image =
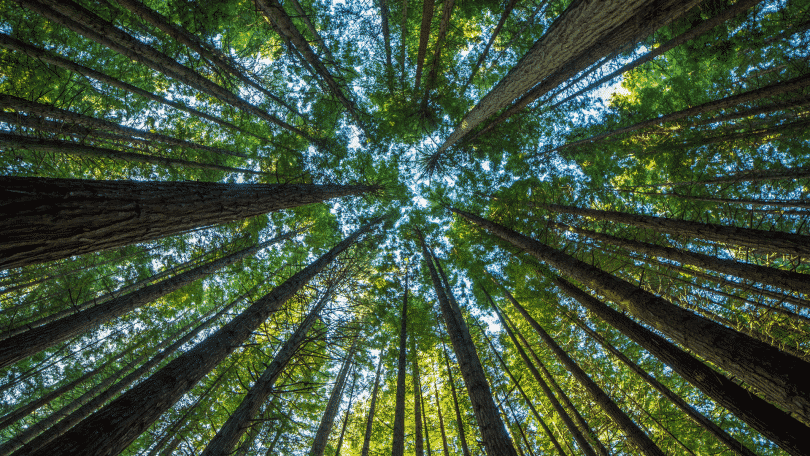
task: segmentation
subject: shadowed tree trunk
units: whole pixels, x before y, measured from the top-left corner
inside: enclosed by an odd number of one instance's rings
[[[401,65],[400,78],[400,83],[404,90],[405,86],[404,82],[406,67],[406,48],[407,28],[408,6],[409,0],[402,0],[401,7],[402,12],[401,21],[401,37],[400,60]]]
[[[406,273],[402,309],[400,330],[397,381],[393,430],[392,456],[400,456],[404,455],[405,423],[406,366],[407,360],[407,314],[408,296],[409,290],[407,272]]]
[[[425,57],[428,43],[430,36],[430,31],[432,20],[434,13],[434,0],[423,0],[422,20],[421,22],[419,46],[417,54],[417,60],[414,92],[418,93],[420,86]]]
[[[547,263],[573,279],[592,288],[623,307],[630,313],[701,356],[756,388],[759,393],[801,417],[807,417],[810,410],[810,384],[805,380],[810,374],[810,364],[767,344],[695,314],[610,274],[503,226],[469,213],[452,209],[457,214],[483,228],[539,260]]]
[[[179,399],[234,350],[248,339],[255,330],[314,277],[360,237],[379,223],[382,219],[376,219],[360,228],[327,252],[271,291],[206,339],[178,357],[147,379],[80,423],[64,435],[29,456],[85,455],[90,456],[111,456],[121,452]]]
[[[718,176],[704,180],[687,181],[671,182],[646,186],[643,187],[662,187],[667,186],[672,187],[705,185],[727,183],[756,182],[765,182],[773,180],[792,180],[810,177],[810,167],[804,167],[801,166],[792,168],[751,170],[733,173],[723,176]],[[806,77],[810,84],[810,73]]]
[[[413,357],[412,368],[412,382],[414,393],[414,427],[415,431],[414,440],[414,450],[415,456],[424,456],[424,446],[422,430],[421,389],[420,377],[419,372],[418,353],[413,335],[411,338],[411,352]]]
[[[333,55],[310,18],[301,5],[298,0],[292,0],[289,2],[302,21],[307,29],[312,35],[319,48],[323,51],[328,61],[334,65],[337,61]]]
[[[802,437],[808,432],[808,427],[793,418],[787,413],[752,394],[741,386],[715,371],[678,347],[581,290],[563,279],[555,278],[554,282],[560,289],[580,303],[584,307],[631,339],[667,365],[702,392],[789,453],[796,456],[810,454],[810,441]],[[521,308],[515,307],[522,313]]]
[[[318,202],[331,198],[367,192],[376,189],[372,186],[352,186],[297,184],[235,184],[200,182],[97,181],[89,180],[1,176],[0,181],[0,231],[5,233],[0,248],[0,268],[14,268],[157,239],[200,227],[216,225],[274,211]]]
[[[450,456],[449,451],[443,418],[438,392],[438,387],[434,384],[435,399],[439,421],[440,428],[442,440],[443,454],[445,456]]]
[[[432,62],[426,80],[424,93],[420,108],[423,113],[427,112],[429,96],[435,85],[438,70],[441,58],[441,52],[446,36],[455,0],[444,0],[443,3],[442,15],[438,33]]]
[[[347,354],[342,367],[335,382],[326,407],[311,447],[309,454],[311,456],[322,456],[325,450],[333,424],[338,412],[343,396],[347,375],[352,366],[352,359],[355,352],[359,334],[358,332]]]
[[[449,336],[458,360],[461,372],[469,395],[479,428],[485,450],[488,456],[518,456],[507,433],[494,402],[491,391],[470,335],[459,309],[451,305],[433,262],[433,257],[429,252],[424,241],[420,236],[423,256],[432,280]]]
[[[361,456],[368,456],[370,447],[371,437],[374,417],[376,409],[376,404],[379,388],[380,379],[382,370],[383,357],[382,352],[380,352],[374,386],[372,393],[366,424],[363,447],[362,446]]]
[[[337,443],[336,448],[335,456],[340,456],[340,454],[345,434],[347,428],[351,413],[351,408],[354,397],[354,391],[357,379],[357,368],[353,375],[352,387],[351,385],[349,399],[339,438]]]
[[[234,264],[239,261],[256,253],[262,249],[293,236],[297,232],[290,232],[254,246],[244,249],[141,289],[60,319],[9,338],[0,342],[0,367],[7,366],[92,329],[178,290],[223,268]]]
[[[385,54],[386,60],[387,83],[388,85],[389,91],[393,90],[393,77],[394,73],[393,69],[390,37],[389,20],[389,10],[387,0],[379,0],[380,14],[381,24],[384,41]]]
[[[422,425],[424,430],[424,434],[425,444],[427,456],[432,456],[430,441],[430,429],[433,427],[429,425],[427,418],[427,413],[425,404],[421,388],[421,378],[420,380],[420,388],[419,395],[420,407],[422,414]]]
[[[472,66],[470,75],[464,85],[464,89],[460,92],[463,94],[479,70],[487,56],[490,49],[495,41],[518,0],[507,0],[507,3],[496,26],[493,30],[487,43],[478,58],[475,64]]]
[[[456,419],[456,423],[458,430],[458,435],[462,449],[462,454],[465,456],[470,456],[470,453],[466,439],[466,436],[464,428],[464,422],[461,418],[460,409],[454,379],[449,361],[449,357],[445,347],[444,350],[444,358],[453,402]]]
[[[693,201],[709,202],[719,204],[749,205],[756,207],[761,207],[765,206],[772,207],[810,209],[810,201],[806,200],[771,200],[749,199],[727,198],[718,198],[703,196],[699,196],[675,194],[643,193],[647,195],[656,196],[673,197]]]

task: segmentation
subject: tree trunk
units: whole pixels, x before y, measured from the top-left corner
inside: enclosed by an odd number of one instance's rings
[[[356,384],[357,378],[357,370],[355,369],[354,377],[352,383],[350,390],[350,394],[348,403],[339,438],[336,447],[336,451],[335,456],[340,456],[341,449],[343,444],[345,433],[347,428],[351,413],[351,408],[354,397],[354,389]]]
[[[414,393],[414,427],[415,431],[414,440],[414,450],[415,456],[424,456],[424,446],[422,430],[421,389],[418,360],[418,353],[413,335],[411,338],[411,352],[413,357],[412,370],[412,381]]]
[[[577,364],[528,313],[520,312],[560,362],[574,377],[600,407],[624,433],[636,448],[646,455],[665,456],[663,452],[632,420],[626,413],[619,408],[616,404]],[[498,315],[509,333],[510,322],[505,321],[506,316],[494,305],[495,310]]]
[[[290,3],[303,22],[309,32],[313,35],[314,39],[318,46],[324,53],[328,61],[334,65],[337,61],[333,55],[311,20],[302,7],[298,0],[291,0]]]
[[[437,408],[437,412],[439,420],[443,449],[443,456],[450,456],[449,451],[443,418],[441,410],[441,406],[439,401],[438,388],[434,385],[435,400]]]
[[[755,229],[673,219],[661,217],[575,207],[552,204],[543,204],[537,206],[555,212],[564,213],[625,224],[680,236],[690,239],[699,239],[734,245],[744,246],[770,253],[777,252],[789,255],[810,255],[810,236],[774,231],[768,231]]]
[[[420,388],[419,395],[420,407],[422,414],[422,425],[424,430],[424,434],[426,450],[427,456],[432,456],[430,441],[430,430],[433,426],[429,426],[426,414],[426,409],[422,392],[421,387],[421,380],[420,382]]]
[[[800,167],[777,169],[755,170],[742,171],[737,173],[732,173],[726,176],[718,176],[711,179],[699,181],[687,181],[671,182],[646,186],[644,187],[662,187],[667,186],[672,187],[687,186],[704,185],[728,183],[755,182],[765,182],[775,180],[795,180],[810,177],[810,167]],[[807,76],[808,83],[810,83],[810,73]]]
[[[0,367],[5,367],[55,345],[99,326],[154,301],[159,298],[180,289],[217,271],[233,264],[269,246],[293,236],[296,232],[290,232],[260,244],[244,249],[141,289],[41,326],[34,328],[16,336],[0,341]]]
[[[452,372],[449,361],[449,357],[445,347],[444,350],[444,355],[446,367],[448,375],[448,380],[451,391],[455,413],[459,439],[462,447],[462,452],[463,456],[470,456],[470,452],[467,444],[464,426],[464,422],[461,417],[460,409],[455,385],[455,381]]]
[[[408,6],[409,0],[402,0],[401,11],[402,9],[401,26],[401,45],[400,54],[401,68],[400,77],[401,87],[405,88],[404,80],[406,67],[406,49],[407,27],[407,18]]]
[[[19,52],[46,63],[60,67],[72,72],[128,92],[135,94],[164,105],[189,113],[194,117],[198,117],[215,123],[221,126],[247,134],[263,140],[268,139],[256,135],[220,118],[210,115],[185,105],[176,101],[170,100],[130,84],[111,77],[105,74],[78,64],[47,51],[22,42],[0,32],[0,47]]]
[[[447,327],[448,331],[473,408],[486,452],[488,456],[518,456],[507,433],[494,402],[491,391],[468,330],[458,308],[452,306],[434,266],[432,256],[428,251],[423,238],[421,240],[423,257],[428,269],[436,292],[443,318]]]
[[[401,317],[401,323],[399,339],[399,348],[396,395],[393,429],[392,456],[400,456],[404,455],[405,421],[406,367],[407,357],[407,316],[408,294],[409,292],[407,272],[406,271],[405,285]]]
[[[556,277],[554,282],[563,291],[576,300],[584,307],[637,343],[705,394],[790,454],[795,456],[810,454],[810,441],[802,437],[808,432],[808,428],[784,411],[752,394],[741,386],[725,377],[668,341],[562,279]]]
[[[326,199],[371,191],[376,187],[299,184],[234,184],[199,182],[104,181],[1,176],[0,181],[0,231],[6,233],[0,246],[0,268],[14,268],[157,239],[199,227],[216,225],[273,211],[319,202]]]
[[[419,46],[417,54],[417,61],[414,92],[418,93],[420,86],[425,57],[428,43],[430,36],[430,31],[432,20],[434,13],[434,0],[423,0],[422,20],[421,22]]]
[[[168,409],[235,349],[247,340],[256,328],[293,296],[342,252],[352,245],[362,235],[378,224],[382,219],[377,219],[363,226],[316,260],[275,288],[202,342],[185,352],[147,379],[80,423],[63,436],[29,456],[49,456],[70,455],[105,456],[118,454],[131,443]]]
[[[312,446],[309,453],[310,456],[322,456],[325,450],[334,421],[338,413],[343,396],[347,375],[352,366],[352,360],[357,344],[359,332],[355,337],[352,345],[347,354],[342,367],[335,382],[313,442]]]
[[[810,364],[755,339],[696,315],[636,286],[503,226],[466,212],[452,209],[455,213],[484,228],[523,251],[559,270],[564,274],[593,289],[627,309],[630,313],[701,356],[749,384],[771,400],[800,416],[807,417],[810,410],[810,385],[806,380],[810,373]]]
[[[381,24],[384,41],[384,49],[386,60],[387,83],[388,85],[389,91],[393,90],[393,70],[389,22],[389,10],[387,0],[379,0],[380,14]]]
[[[670,197],[674,197],[692,201],[710,202],[720,204],[729,204],[748,205],[758,207],[766,206],[773,207],[810,209],[810,201],[804,200],[774,200],[770,201],[766,200],[752,199],[717,198],[712,197],[672,194],[644,193],[650,195]]]
[[[562,231],[570,231],[610,245],[624,248],[653,257],[663,258],[683,264],[686,264],[755,282],[789,291],[810,294],[810,275],[791,271],[782,270],[734,260],[723,259],[708,255],[637,241],[625,239],[610,235],[559,223],[552,223],[556,228]]]
[[[441,21],[435,47],[432,64],[427,76],[424,93],[420,109],[423,113],[427,113],[429,96],[435,85],[435,82],[440,62],[442,49],[451,17],[454,4],[454,0],[444,0]]]
[[[496,26],[493,30],[489,39],[476,62],[472,67],[470,75],[461,91],[462,95],[466,90],[479,70],[495,40],[499,34],[518,0],[507,0],[507,3]]]
[[[382,370],[383,359],[382,352],[380,352],[373,391],[372,392],[371,400],[367,419],[363,445],[361,453],[361,456],[368,456],[369,454],[373,422],[376,409],[376,404],[379,387],[380,378]]]

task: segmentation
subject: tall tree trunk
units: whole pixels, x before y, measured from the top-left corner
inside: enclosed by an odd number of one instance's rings
[[[564,274],[593,289],[627,309],[630,313],[701,356],[756,388],[759,393],[805,419],[810,411],[810,385],[805,381],[810,374],[810,364],[783,352],[774,347],[687,311],[657,296],[590,265],[503,226],[466,212],[452,209],[455,213],[489,231],[523,251],[559,270]]]
[[[58,439],[30,455],[45,456],[72,455],[103,456],[119,454],[169,408],[235,349],[247,340],[256,328],[293,296],[342,252],[352,245],[362,235],[378,224],[382,219],[376,219],[360,228],[327,252],[260,299],[213,334],[169,363],[157,372],[82,422]]]
[[[464,427],[464,420],[462,420],[460,410],[454,379],[449,361],[449,357],[444,346],[444,358],[453,402],[459,439],[462,449],[462,454],[465,456],[470,456],[470,453],[466,439]]]
[[[554,282],[559,288],[597,316],[648,351],[717,403],[727,409],[743,421],[792,455],[801,455],[810,454],[810,441],[801,437],[807,434],[808,428],[784,411],[752,394],[741,386],[722,375],[668,341],[586,293],[563,279],[555,278]]]
[[[328,61],[335,65],[337,61],[333,55],[308,15],[304,10],[298,0],[291,0],[290,3],[302,21],[309,32],[313,35],[314,39],[318,46],[324,53]]]
[[[698,196],[674,194],[643,193],[649,195],[680,198],[685,200],[707,202],[721,204],[748,205],[756,207],[768,206],[769,207],[794,208],[810,209],[810,201],[804,200],[771,200],[728,198],[719,198],[703,196]]]
[[[497,85],[469,112],[438,150],[439,155],[492,115],[505,108],[539,83],[543,82],[543,93],[555,87],[561,82],[574,75],[617,47],[621,47],[639,36],[643,37],[661,27],[693,6],[698,0],[683,1],[669,0],[633,0],[622,2],[606,1],[600,2],[574,1],[552,24],[544,34]],[[536,88],[531,95],[536,99],[541,91]],[[524,106],[529,103],[524,100]]]
[[[755,229],[681,220],[652,216],[551,204],[543,204],[537,206],[554,212],[563,213],[626,224],[681,236],[753,248],[769,253],[776,252],[792,255],[810,255],[810,236],[776,231],[768,231]]]
[[[90,180],[0,176],[0,231],[6,233],[0,245],[0,268],[14,268],[157,239],[195,228],[220,224],[269,212],[313,203],[336,197],[368,192],[376,187],[299,184],[234,184],[199,182],[98,181]]]
[[[354,389],[356,384],[357,378],[357,369],[355,369],[352,384],[350,391],[349,399],[339,438],[337,443],[336,448],[335,456],[340,456],[341,449],[343,444],[345,433],[347,428],[351,413],[351,408],[354,397]]]
[[[194,117],[198,117],[215,123],[221,126],[247,134],[263,140],[268,139],[256,135],[220,118],[210,115],[173,100],[155,94],[109,76],[101,72],[83,66],[50,52],[22,42],[0,32],[0,47],[19,52],[46,63],[60,67],[82,76],[93,79],[116,88],[138,95],[152,101],[189,113]]]
[[[459,309],[452,307],[445,290],[433,263],[433,258],[425,244],[424,239],[420,239],[424,260],[428,268],[440,306],[441,312],[447,328],[473,408],[480,431],[484,447],[488,456],[518,456],[507,433],[494,402],[491,391],[468,330]]]
[[[600,407],[625,434],[633,445],[645,455],[660,456],[665,456],[664,452],[638,427],[626,413],[619,408],[616,404],[577,364],[529,314],[520,312],[526,319],[559,361],[574,377]],[[511,332],[510,326],[512,326],[498,307],[493,306],[507,332]]]
[[[464,85],[464,89],[460,91],[463,94],[476,75],[487,56],[489,51],[515,6],[518,0],[507,0],[507,3],[496,26],[493,30],[488,41],[476,62],[472,67],[470,75]]]
[[[420,388],[419,395],[420,407],[422,414],[422,426],[424,430],[425,445],[426,449],[427,456],[432,456],[430,441],[430,431],[433,426],[429,426],[427,418],[427,413],[425,404],[421,388],[421,380],[420,382]]]
[[[679,181],[650,185],[645,187],[668,187],[691,186],[730,183],[755,182],[765,182],[775,180],[792,180],[810,177],[810,167],[799,166],[792,168],[753,170],[742,171],[722,176],[717,176],[706,180],[692,181]],[[810,84],[810,74],[807,74],[807,79]]]
[[[401,63],[400,80],[400,84],[404,90],[405,86],[404,82],[406,67],[406,48],[407,28],[408,6],[409,0],[402,0],[401,8],[402,12],[401,19],[401,38],[400,59]]]
[[[434,0],[423,0],[422,20],[421,22],[419,46],[417,54],[417,61],[414,92],[418,93],[420,87],[422,74],[427,47],[430,36],[431,25],[435,7]]]
[[[297,233],[290,232],[260,244],[244,249],[141,289],[41,326],[34,328],[16,336],[0,341],[0,367],[5,367],[33,355],[82,333],[88,331],[169,294],[256,253],[268,246],[286,239]]]
[[[333,424],[338,413],[343,396],[347,375],[352,366],[352,359],[355,352],[359,334],[355,335],[352,345],[349,350],[334,385],[328,401],[309,453],[310,456],[322,456],[326,447]]]
[[[418,351],[412,335],[411,340],[411,352],[413,357],[412,368],[412,382],[414,393],[414,427],[415,431],[414,440],[414,450],[415,456],[424,456],[424,446],[422,430],[421,390],[418,359]]]
[[[379,390],[379,386],[382,369],[383,359],[382,352],[380,352],[376,373],[374,387],[372,393],[369,410],[367,418],[363,446],[361,452],[361,456],[368,456],[370,447],[371,437],[374,417],[376,409],[376,403]]]
[[[610,235],[559,223],[552,223],[556,228],[563,231],[570,231],[610,245],[624,248],[653,257],[663,258],[683,264],[691,265],[700,268],[714,271],[782,289],[806,294],[810,294],[810,275],[797,272],[783,270],[734,260],[724,259],[699,253],[637,241],[625,239]]]
[[[444,0],[440,25],[435,47],[433,58],[430,69],[427,76],[424,93],[420,108],[423,113],[427,113],[429,96],[435,85],[438,70],[441,58],[441,53],[447,33],[448,28],[455,0]]]
[[[443,453],[444,456],[450,456],[449,451],[445,429],[443,417],[441,410],[440,400],[439,402],[438,387],[434,385],[435,399],[439,421],[442,441]]]
[[[393,80],[394,74],[393,70],[391,46],[389,23],[389,10],[387,0],[379,0],[381,24],[384,41],[384,49],[386,60],[386,74],[389,91],[393,91]]]
[[[323,294],[294,332],[274,356],[260,377],[252,386],[237,408],[223,425],[202,453],[202,456],[211,456],[228,454],[232,452],[241,437],[247,429],[251,420],[257,416],[261,407],[265,403],[281,373],[304,342],[309,331],[318,319],[320,312],[332,297],[333,287],[329,287]]]
[[[407,272],[406,273],[401,318],[401,322],[399,340],[399,349],[397,379],[397,383],[393,429],[392,456],[401,456],[404,454],[405,422],[406,369],[407,357],[407,316],[408,294],[409,292]]]
[[[242,110],[264,119],[278,126],[312,141],[311,137],[304,132],[240,98],[223,87],[212,82],[193,70],[180,64],[170,57],[147,45],[71,0],[44,0],[40,2],[33,0],[15,0],[23,6],[42,15],[51,21],[61,24],[67,28],[169,77]]]
[[[661,383],[619,350],[575,315],[565,312],[566,317],[574,323],[630,369],[642,378],[652,387],[659,392],[688,416],[692,420],[715,437],[719,441],[736,454],[740,456],[756,456],[754,453],[693,407],[677,394]]]

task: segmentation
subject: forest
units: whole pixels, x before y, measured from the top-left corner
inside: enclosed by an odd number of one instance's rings
[[[182,455],[431,456],[810,455],[810,0],[0,0],[0,456],[149,456]]]

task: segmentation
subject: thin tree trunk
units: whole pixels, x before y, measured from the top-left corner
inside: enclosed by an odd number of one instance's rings
[[[37,327],[7,339],[0,341],[0,367],[5,367],[35,354],[121,316],[169,294],[252,255],[269,246],[289,238],[298,233],[293,231],[269,240],[263,243],[244,249],[128,294],[118,297],[107,302],[73,314],[42,326]]]
[[[374,417],[376,409],[376,404],[379,388],[380,379],[382,371],[382,365],[383,359],[382,352],[380,352],[374,386],[372,393],[370,405],[366,423],[363,447],[362,446],[361,456],[368,456],[370,447],[371,437]]]
[[[340,456],[341,450],[343,444],[345,433],[347,428],[351,413],[351,408],[354,397],[354,389],[356,384],[357,378],[357,372],[356,368],[355,371],[350,392],[349,399],[339,438],[337,443],[336,448],[335,456]]]
[[[554,212],[563,213],[626,224],[638,227],[651,229],[661,232],[692,238],[748,247],[767,252],[777,252],[789,255],[810,255],[810,236],[776,231],[768,231],[749,228],[720,225],[621,212],[600,210],[552,204],[543,204],[537,206]]]
[[[465,88],[460,91],[463,94],[479,70],[487,56],[489,51],[515,6],[518,0],[507,0],[507,3],[496,26],[493,30],[488,41],[476,62],[472,67],[470,75],[463,87]]]
[[[757,182],[765,182],[775,180],[795,180],[810,177],[810,167],[800,167],[777,169],[755,170],[749,170],[731,174],[724,176],[718,176],[707,180],[697,181],[681,181],[650,185],[643,187],[663,187],[667,186],[671,187],[704,185],[728,183]],[[807,77],[808,84],[810,82],[810,73]]]
[[[256,135],[220,118],[205,113],[185,105],[176,101],[170,100],[130,84],[111,77],[101,72],[83,66],[45,50],[29,45],[0,32],[0,47],[23,53],[30,57],[65,69],[72,72],[128,92],[135,94],[164,105],[189,113],[194,117],[198,117],[215,123],[221,126],[247,134],[266,141],[267,138]]]
[[[169,408],[234,350],[248,339],[256,328],[293,296],[342,252],[352,245],[362,235],[378,224],[382,219],[377,219],[360,228],[327,252],[260,299],[202,342],[178,357],[147,379],[80,423],[64,435],[29,456],[49,456],[72,455],[105,456],[118,454],[131,443]]]
[[[428,102],[429,96],[435,85],[436,79],[441,57],[441,53],[447,33],[448,28],[455,0],[443,0],[443,4],[442,15],[436,42],[432,63],[426,79],[425,89],[420,109],[423,113],[427,113]]]
[[[203,77],[193,70],[180,64],[170,57],[149,46],[83,7],[70,0],[42,0],[42,3],[32,0],[15,0],[23,6],[42,15],[52,21],[58,23],[87,38],[111,49],[156,71],[242,110],[250,113],[312,141],[311,137],[304,132],[240,98],[224,88]]]
[[[223,425],[201,454],[203,456],[225,455],[231,453],[248,427],[249,423],[257,416],[261,407],[265,402],[281,373],[304,342],[309,331],[318,319],[320,312],[332,297],[333,288],[331,287],[324,291],[323,295],[312,308],[296,330],[282,346],[259,378],[252,386],[237,408]]]
[[[452,372],[449,361],[449,357],[446,350],[446,347],[443,346],[445,363],[448,376],[448,381],[450,386],[456,419],[456,423],[458,430],[458,435],[462,448],[462,454],[465,456],[470,456],[470,453],[466,439],[464,427],[464,422],[461,418],[460,409],[455,385],[455,381]]]
[[[418,93],[420,86],[426,52],[430,34],[431,25],[435,7],[434,0],[423,0],[422,20],[421,22],[419,46],[417,54],[417,61],[414,92]]]
[[[428,423],[425,404],[421,388],[421,380],[420,382],[419,400],[421,407],[420,407],[422,414],[422,425],[424,430],[424,434],[426,450],[427,456],[432,456],[430,441],[430,431],[432,427]]]
[[[387,0],[379,0],[380,15],[382,31],[384,40],[384,49],[386,60],[386,72],[389,91],[393,90],[393,70],[391,46],[389,23],[389,10]]]
[[[719,198],[699,196],[672,194],[643,193],[649,195],[669,197],[674,197],[692,201],[710,202],[720,204],[729,204],[748,205],[758,207],[767,206],[774,207],[810,209],[810,201],[804,200],[773,200],[745,199],[723,198]]]
[[[298,0],[291,0],[290,3],[293,8],[303,21],[307,29],[313,36],[318,46],[324,53],[328,61],[333,64],[337,62],[330,50],[307,14],[306,13]]]
[[[806,294],[810,294],[810,275],[796,272],[783,270],[739,261],[719,258],[699,253],[637,241],[625,239],[603,233],[571,226],[560,223],[552,223],[556,228],[560,230],[573,232],[610,245],[624,248],[653,257],[662,258],[708,270],[714,271],[782,289]]]
[[[144,163],[164,166],[170,168],[190,168],[257,175],[263,175],[263,172],[212,164],[173,158],[169,158],[155,155],[149,155],[87,145],[70,141],[37,138],[5,133],[0,133],[0,146],[6,147],[10,149],[19,149],[79,156],[111,159],[137,163]]]
[[[523,251],[559,270],[564,274],[590,287],[627,309],[630,313],[716,365],[751,385],[768,398],[800,416],[807,417],[810,403],[810,385],[806,380],[810,373],[810,364],[767,344],[694,314],[673,304],[668,301],[590,265],[503,226],[466,212],[452,209],[455,213],[489,231]]]
[[[422,430],[421,391],[418,358],[418,351],[412,335],[411,340],[411,352],[413,357],[412,368],[412,381],[414,393],[414,427],[415,431],[414,440],[414,450],[415,456],[424,456],[424,446]]]
[[[480,431],[485,450],[488,456],[518,456],[507,433],[494,402],[491,391],[468,330],[459,310],[451,305],[441,280],[434,267],[432,254],[430,254],[424,241],[420,238],[424,260],[428,268],[438,299],[443,318],[447,327],[448,331],[472,405]]]
[[[319,202],[331,198],[373,191],[375,186],[354,186],[295,184],[234,184],[199,182],[166,182],[106,181],[0,176],[0,231],[5,233],[0,248],[0,268],[14,268],[157,239],[196,228],[220,224],[278,210]]]
[[[400,456],[404,455],[405,419],[406,372],[407,354],[407,311],[409,290],[407,272],[406,273],[402,308],[399,341],[399,348],[396,396],[393,429],[392,456]]]
[[[663,452],[626,413],[619,408],[616,404],[577,364],[529,314],[520,312],[531,325],[559,361],[574,377],[600,407],[624,433],[636,448],[646,455],[665,456]],[[511,331],[510,324],[497,306],[493,306],[507,332]]]
[[[438,392],[438,387],[434,384],[435,399],[439,421],[441,434],[442,439],[443,451],[444,456],[450,456],[449,451],[445,429]]]
[[[322,456],[325,450],[334,421],[338,413],[340,404],[342,400],[347,376],[352,366],[352,360],[357,344],[359,332],[355,337],[352,345],[347,354],[342,367],[335,382],[326,407],[311,447],[309,454],[311,456]]]
[[[809,431],[807,427],[777,407],[754,395],[741,386],[720,374],[673,344],[584,292],[563,279],[555,278],[554,282],[563,291],[576,300],[584,307],[615,328],[648,351],[705,394],[790,454],[796,456],[810,454],[810,441],[802,437]]]
[[[401,63],[400,82],[404,90],[405,87],[404,80],[406,68],[406,51],[407,25],[407,18],[408,6],[409,0],[402,0],[401,11],[402,9],[401,26],[401,40],[400,59]]]

